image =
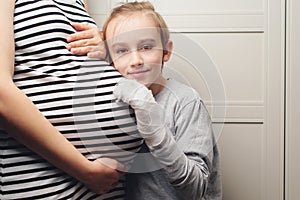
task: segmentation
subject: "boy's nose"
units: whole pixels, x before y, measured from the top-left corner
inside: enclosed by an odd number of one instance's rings
[[[144,64],[143,61],[143,59],[139,52],[136,50],[135,50],[131,52],[131,55],[130,60],[131,58],[130,63],[130,65],[133,67],[139,66]]]

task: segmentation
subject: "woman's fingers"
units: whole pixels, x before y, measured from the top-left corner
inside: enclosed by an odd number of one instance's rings
[[[66,48],[73,54],[86,54],[89,56],[87,57],[96,58],[103,58],[103,60],[106,56],[106,51],[105,46],[102,39],[102,34],[97,28],[81,23],[74,23],[72,24],[76,30],[76,32],[67,36],[67,42]]]

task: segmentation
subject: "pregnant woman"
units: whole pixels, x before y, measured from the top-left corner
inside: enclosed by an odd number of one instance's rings
[[[124,199],[123,177],[126,166],[130,163],[143,141],[134,135],[137,133],[135,124],[127,105],[116,104],[112,92],[121,75],[103,61],[92,59],[88,59],[86,55],[73,55],[66,48],[66,35],[76,32],[71,23],[84,23],[96,26],[84,8],[84,3],[80,0],[45,0],[39,1],[32,0],[0,1],[0,24],[2,28],[0,34],[0,199]]]

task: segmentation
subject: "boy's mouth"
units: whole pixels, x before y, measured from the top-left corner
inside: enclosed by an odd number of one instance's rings
[[[131,71],[127,73],[129,76],[136,77],[145,76],[143,75],[149,71],[151,70],[145,69],[138,69],[140,70]]]

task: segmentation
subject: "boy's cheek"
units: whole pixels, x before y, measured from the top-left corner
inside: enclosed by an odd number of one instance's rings
[[[115,67],[119,72],[120,73],[124,76],[126,76],[127,75],[126,70],[126,68],[120,67],[121,66],[115,63],[114,64]]]

